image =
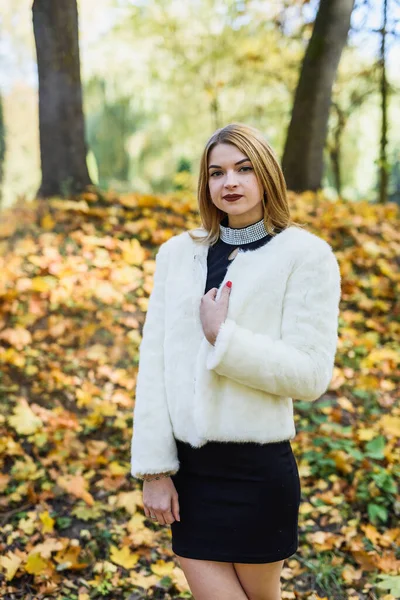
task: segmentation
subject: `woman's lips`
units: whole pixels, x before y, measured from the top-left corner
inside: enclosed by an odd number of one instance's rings
[[[229,202],[233,202],[241,198],[243,196],[241,195],[237,195],[239,196],[230,197],[226,197],[223,199]]]

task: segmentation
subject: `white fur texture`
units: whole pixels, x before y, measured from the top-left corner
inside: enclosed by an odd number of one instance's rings
[[[156,271],[141,343],[131,451],[131,473],[135,478],[147,474],[180,469],[174,437],[199,448],[208,441],[250,441],[264,443],[295,438],[292,399],[313,401],[325,392],[331,380],[336,352],[341,284],[339,266],[329,244],[317,236],[292,225],[265,245],[255,250],[240,252],[231,264],[218,290],[217,300],[226,281],[232,281],[227,318],[221,326],[214,347],[204,338],[199,311],[207,276],[207,246],[193,242],[187,232],[175,236],[161,246],[157,255]]]

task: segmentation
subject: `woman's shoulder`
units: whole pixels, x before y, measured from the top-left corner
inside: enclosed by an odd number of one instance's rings
[[[292,225],[286,231],[290,234],[288,238],[291,244],[296,247],[299,252],[303,250],[306,252],[312,249],[319,253],[329,252],[333,251],[331,244],[325,239],[318,234],[314,233],[302,226]]]
[[[333,273],[336,279],[340,279],[340,267],[332,246],[327,240],[312,232],[306,229],[297,227],[292,227],[293,231],[290,238],[293,243],[293,247],[290,253],[292,261],[292,273],[296,273],[298,276],[309,277],[311,272],[316,279],[326,276],[330,277]],[[298,242],[296,247],[296,241]]]
[[[192,246],[197,243],[190,235],[190,233],[194,233],[200,240],[205,237],[206,237],[207,233],[204,229],[200,228],[196,228],[198,229],[186,230],[178,234],[172,236],[162,244],[159,246],[169,251],[177,249],[180,250]]]

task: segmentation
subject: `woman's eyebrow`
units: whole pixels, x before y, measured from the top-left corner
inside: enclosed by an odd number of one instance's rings
[[[243,159],[235,163],[235,166],[244,162],[249,161],[251,160],[248,158],[244,158],[246,159]],[[210,169],[211,168],[223,168],[218,165],[210,165],[208,168]]]

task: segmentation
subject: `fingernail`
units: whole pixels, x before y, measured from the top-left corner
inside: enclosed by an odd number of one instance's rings
[[[232,283],[233,282],[229,281],[225,284],[230,288],[231,288],[232,284]]]

